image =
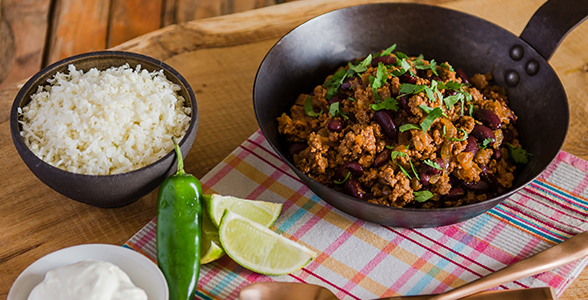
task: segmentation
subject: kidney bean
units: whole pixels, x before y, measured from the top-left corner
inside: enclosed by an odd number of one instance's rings
[[[462,79],[462,83],[470,83],[469,77],[468,76],[463,69],[459,68],[457,68],[456,71],[457,75]]]
[[[341,102],[342,100],[340,96],[339,95],[335,95],[328,100],[328,104],[330,105],[334,103]]]
[[[456,95],[457,93],[457,91],[449,89],[446,89],[445,91],[445,95],[448,96]]]
[[[490,189],[490,185],[486,181],[482,180],[480,180],[476,182],[464,182],[463,185],[466,189],[476,192],[485,192],[489,190]]]
[[[462,188],[458,187],[453,187],[445,197],[445,200],[450,201],[455,201],[460,199],[465,196],[465,192]]]
[[[430,175],[437,175],[441,173],[443,168],[445,164],[443,159],[442,158],[438,158],[432,161],[435,162],[441,167],[441,170],[435,168],[431,166],[424,163],[421,164],[421,173],[424,173]]]
[[[375,158],[372,166],[378,168],[386,163],[391,158],[391,154],[392,150],[386,148],[381,152],[377,154]]]
[[[500,148],[498,149],[494,149],[494,151],[493,158],[497,160],[498,162],[502,157],[502,152]]]
[[[411,116],[413,115],[408,104],[408,100],[406,95],[402,95],[398,97],[397,100],[403,110],[409,114]]]
[[[474,137],[476,137],[479,141],[483,141],[487,139],[491,139],[491,142],[488,144],[491,145],[495,142],[495,136],[493,131],[488,127],[483,125],[477,124],[476,124],[473,129],[471,133]]]
[[[339,132],[342,130],[343,126],[342,121],[338,119],[332,119],[328,122],[327,126],[328,130],[332,132]]]
[[[471,152],[474,156],[477,154],[478,150],[478,143],[477,138],[472,135],[469,135],[467,139],[467,143],[468,142],[464,150],[466,152]]]
[[[479,166],[481,170],[481,175],[485,176],[489,174],[490,170],[490,168],[486,165],[480,164]]]
[[[357,162],[349,162],[344,165],[353,175],[357,177],[361,177],[363,173],[363,167]]]
[[[419,77],[429,79],[429,76],[427,74],[427,70],[417,70],[417,74]]]
[[[308,144],[299,142],[297,143],[293,143],[289,145],[289,154],[292,155],[296,154],[305,149],[306,147],[307,149],[307,145]]]
[[[374,115],[374,121],[381,126],[382,130],[386,136],[386,137],[393,140],[397,138],[398,131],[391,117],[385,111],[381,110],[378,110]]]
[[[346,178],[348,173],[352,172],[350,173],[357,177],[361,177],[363,173],[363,167],[357,162],[349,162],[340,166],[336,171],[334,175],[334,179],[338,180],[342,180]]]
[[[363,199],[365,193],[361,187],[360,183],[354,178],[350,177],[345,183],[343,187],[343,192],[348,195],[352,196],[359,199]]]
[[[377,67],[379,63],[380,62],[381,62],[386,65],[388,65],[395,64],[397,60],[396,57],[390,56],[381,56],[377,57],[374,57],[371,62],[372,67]]]
[[[480,109],[474,113],[474,118],[479,121],[486,126],[492,129],[492,130],[496,130],[500,128],[502,124],[500,119],[493,111],[486,109]]]
[[[403,83],[415,84],[417,80],[417,77],[413,76],[408,72],[406,72],[398,77],[400,82]]]
[[[421,170],[420,177],[420,181],[423,186],[427,186],[429,185],[430,175],[422,171]]]
[[[349,77],[347,80],[346,78],[342,84],[341,82],[340,88],[344,90],[346,90],[350,88],[351,86],[351,80]]]
[[[503,144],[506,143],[512,143],[513,138],[514,140],[514,135],[512,131],[511,130],[506,128],[507,129],[502,129],[503,135]]]

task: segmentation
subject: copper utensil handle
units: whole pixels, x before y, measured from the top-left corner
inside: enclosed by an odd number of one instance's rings
[[[588,256],[588,232],[584,232],[573,237],[559,244],[528,258],[524,259],[495,272],[480,278],[468,284],[459,287],[448,292],[431,297],[430,300],[450,300],[459,299],[485,290],[509,282],[547,271],[551,270],[576,260]]]

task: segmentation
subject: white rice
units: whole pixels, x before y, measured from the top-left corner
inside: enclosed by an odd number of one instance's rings
[[[189,126],[191,109],[185,106],[185,99],[177,94],[180,86],[167,80],[162,70],[150,73],[139,65],[134,71],[128,64],[117,68],[112,67],[104,71],[99,71],[94,68],[85,73],[72,65],[68,66],[69,74],[58,73],[48,81],[49,85],[39,86],[37,92],[31,96],[31,103],[19,110],[22,129],[21,134],[28,147],[41,159],[56,167],[75,173],[94,175],[105,175],[127,172],[150,164],[173,150],[172,136],[180,141]]]

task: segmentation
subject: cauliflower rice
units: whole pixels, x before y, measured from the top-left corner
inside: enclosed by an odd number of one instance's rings
[[[146,166],[164,156],[173,149],[172,137],[180,140],[186,132],[190,122],[191,108],[185,106],[185,99],[176,93],[182,88],[166,79],[163,70],[150,72],[138,66],[134,70],[127,64],[119,67],[112,67],[104,71],[100,71],[94,68],[85,73],[72,65],[68,66],[69,74],[59,73],[47,81],[49,85],[39,86],[37,92],[31,96],[31,102],[18,111],[22,128],[21,135],[32,152],[46,162],[58,168],[71,172],[92,175],[106,175],[126,172]]]

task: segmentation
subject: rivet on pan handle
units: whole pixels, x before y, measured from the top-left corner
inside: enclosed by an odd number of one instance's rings
[[[584,21],[588,15],[588,1],[584,0],[550,0],[541,6],[535,13],[527,24],[520,36],[521,39],[525,41],[539,53],[544,58],[548,61],[566,35],[573,29]]]

